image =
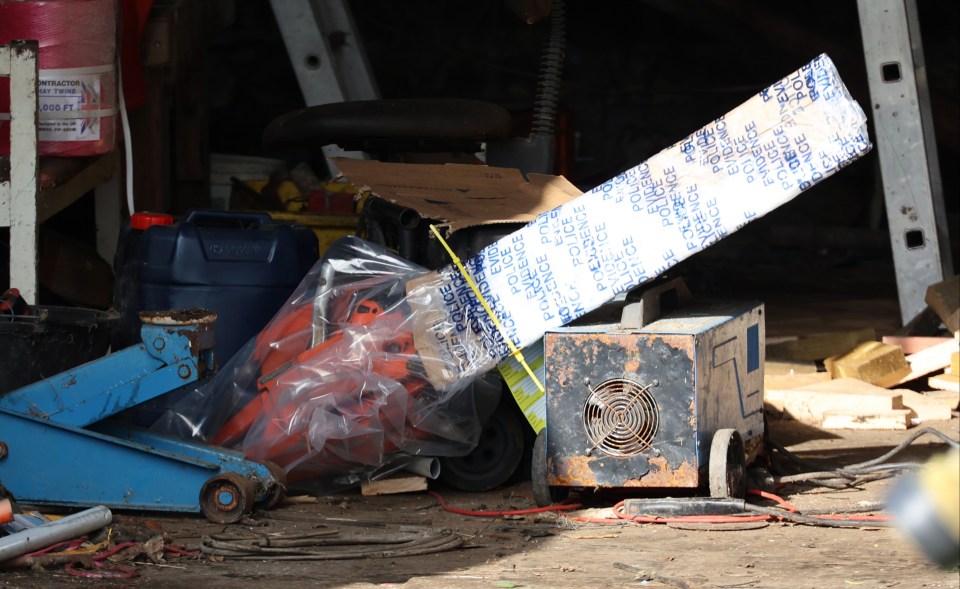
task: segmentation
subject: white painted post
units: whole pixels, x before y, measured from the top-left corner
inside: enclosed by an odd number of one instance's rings
[[[10,166],[9,224],[10,228],[10,286],[18,288],[23,298],[30,304],[36,304],[38,292],[37,252],[38,246],[37,208],[38,180],[37,85],[38,73],[38,44],[34,41],[14,41],[9,46],[10,104]]]

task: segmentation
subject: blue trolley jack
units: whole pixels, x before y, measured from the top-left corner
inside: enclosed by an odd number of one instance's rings
[[[0,396],[0,482],[19,502],[38,505],[87,506],[101,505],[122,509],[202,513],[216,523],[236,523],[256,507],[268,508],[281,498],[286,487],[283,472],[275,464],[248,461],[240,452],[163,435],[107,418],[134,406],[198,380],[213,366],[214,314],[205,310],[142,313],[142,343]]]

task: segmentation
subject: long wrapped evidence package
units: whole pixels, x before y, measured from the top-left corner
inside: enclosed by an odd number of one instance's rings
[[[738,107],[647,160],[573,200],[543,214],[517,232],[498,241],[466,260],[464,265],[501,325],[498,329],[459,270],[452,265],[408,283],[408,303],[412,311],[414,340],[433,386],[443,387],[488,370],[511,353],[506,337],[519,349],[536,341],[549,329],[564,325],[619,294],[645,282],[779,206],[862,156],[871,149],[864,112],[849,94],[830,59],[823,54]]]

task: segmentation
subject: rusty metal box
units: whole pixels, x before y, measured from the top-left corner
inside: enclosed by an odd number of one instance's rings
[[[546,483],[558,487],[605,487],[706,488],[709,475],[711,445],[717,432],[738,432],[741,456],[730,459],[737,465],[720,464],[720,468],[738,469],[734,476],[742,476],[743,463],[760,449],[763,431],[763,374],[765,329],[762,304],[721,302],[692,305],[638,329],[625,328],[620,324],[565,327],[545,335],[545,375],[547,395]]]

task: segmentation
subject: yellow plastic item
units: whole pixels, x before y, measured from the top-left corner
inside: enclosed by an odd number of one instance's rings
[[[267,211],[274,220],[299,223],[312,229],[318,239],[319,251],[321,257],[332,243],[341,237],[349,235],[355,235],[359,224],[359,215],[337,215],[303,212],[298,213],[282,211]]]

